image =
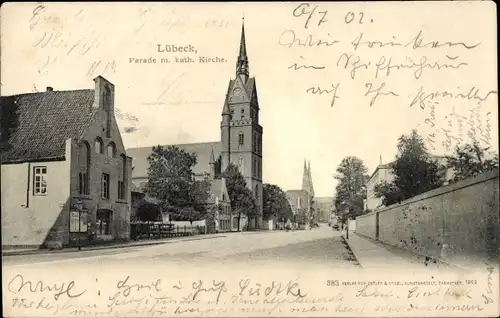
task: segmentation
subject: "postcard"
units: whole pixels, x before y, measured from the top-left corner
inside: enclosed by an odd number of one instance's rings
[[[499,180],[496,6],[490,1],[373,2],[220,2],[4,3],[1,8],[0,158],[3,316],[11,317],[499,317]]]

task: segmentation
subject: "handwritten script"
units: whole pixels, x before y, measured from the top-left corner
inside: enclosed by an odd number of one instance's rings
[[[491,143],[491,114],[487,110],[497,99],[496,82],[488,86],[471,81],[471,76],[479,76],[482,61],[476,56],[483,56],[486,48],[481,40],[467,39],[461,40],[461,32],[433,32],[431,26],[424,28],[420,22],[416,27],[402,25],[390,26],[386,14],[378,18],[379,9],[369,12],[369,8],[378,9],[375,5],[366,7],[367,12],[362,12],[331,10],[327,4],[300,3],[292,6],[289,13],[293,18],[293,26],[278,33],[276,43],[292,61],[286,65],[288,72],[303,84],[303,89],[306,95],[331,107],[348,107],[354,103],[372,107],[388,105],[395,107],[421,107],[424,125],[430,133],[427,139],[430,147],[435,149],[438,144],[448,150],[470,138],[482,141],[488,147]],[[464,85],[456,85],[456,81],[463,81]],[[382,32],[374,30],[383,25]],[[447,125],[450,120],[453,127]]]
[[[337,281],[333,285],[314,281],[315,289],[308,288],[299,280],[260,280],[244,277],[235,280],[211,279],[180,280],[162,277],[147,279],[139,276],[127,275],[112,284],[101,285],[96,278],[95,282],[63,281],[51,282],[17,274],[7,281],[7,305],[9,313],[33,313],[38,315],[83,316],[232,316],[241,314],[275,316],[303,313],[321,316],[351,314],[367,314],[375,312],[389,314],[452,312],[459,313],[482,313],[493,303],[494,295],[490,282],[485,290],[476,288],[472,280],[460,281],[359,281],[355,282]],[[492,279],[493,267],[488,268]]]

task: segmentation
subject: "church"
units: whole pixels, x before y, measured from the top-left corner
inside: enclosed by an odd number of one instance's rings
[[[197,180],[207,179],[218,180],[230,163],[234,164],[245,178],[248,188],[252,191],[260,217],[255,218],[254,222],[249,221],[249,227],[262,228],[262,141],[263,129],[259,122],[259,114],[260,110],[258,100],[256,82],[254,77],[250,77],[249,66],[249,60],[247,54],[244,24],[242,25],[239,54],[237,59],[235,77],[229,80],[227,91],[222,109],[220,126],[221,134],[221,141],[171,145],[197,155],[197,165],[192,169]],[[132,183],[137,189],[142,189],[148,180],[148,157],[152,151],[152,146],[147,147],[131,148],[126,151],[133,159]]]
[[[297,190],[287,190],[286,195],[291,207],[294,218],[296,222],[300,212],[305,212],[306,217],[308,221],[306,221],[307,227],[309,226],[312,217],[316,216],[312,213],[314,208],[314,188],[312,179],[310,163],[305,160],[304,165],[302,183],[302,188]]]

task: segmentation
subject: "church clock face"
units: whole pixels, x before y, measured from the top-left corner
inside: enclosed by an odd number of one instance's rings
[[[233,95],[236,96],[241,96],[242,91],[241,88],[238,87],[233,90]]]

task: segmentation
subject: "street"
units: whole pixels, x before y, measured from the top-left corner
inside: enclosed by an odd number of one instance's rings
[[[58,252],[49,252],[41,254],[2,257],[3,266],[8,267],[14,266],[31,267],[54,265],[62,269],[66,267],[74,268],[75,264],[79,266],[92,266],[97,265],[102,268],[122,263],[127,265],[144,266],[151,264],[168,266],[173,265],[179,266],[204,264],[209,266],[227,264],[236,266],[250,263],[254,266],[280,265],[285,262],[287,267],[304,265],[309,266],[315,265],[342,268],[354,268],[359,265],[338,232],[324,224],[311,230],[288,231],[224,233],[214,236],[201,236],[191,237],[186,240],[175,240],[161,244],[146,246],[140,246],[64,253]]]

